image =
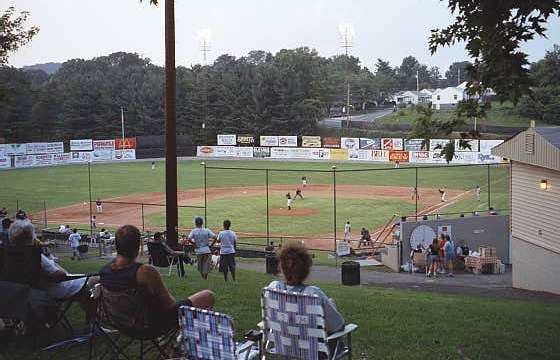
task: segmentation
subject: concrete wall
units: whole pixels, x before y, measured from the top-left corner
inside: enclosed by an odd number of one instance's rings
[[[532,244],[512,236],[512,277],[513,287],[539,291],[543,291],[560,294],[560,278],[559,274],[560,268],[560,254]]]
[[[497,255],[504,263],[509,264],[510,260],[509,216],[468,216],[468,217],[444,220],[408,221],[403,223],[401,235],[403,249],[402,256],[407,259],[411,251],[410,244],[410,237],[413,230],[420,225],[427,225],[433,229],[436,234],[438,226],[451,225],[451,237],[457,246],[462,239],[471,250],[477,250],[479,246],[484,245],[492,246],[496,248]],[[400,259],[405,263],[406,259]]]

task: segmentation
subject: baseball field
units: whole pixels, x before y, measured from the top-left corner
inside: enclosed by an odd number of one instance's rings
[[[372,164],[344,162],[336,163],[336,174],[331,170],[334,163],[318,162],[240,161],[206,161],[206,170],[199,160],[180,160],[178,166],[179,224],[184,229],[191,227],[193,216],[204,215],[204,206],[206,202],[207,224],[217,231],[223,220],[229,217],[235,230],[247,236],[261,237],[267,233],[276,236],[295,236],[310,239],[314,246],[331,248],[334,230],[335,188],[336,182],[336,211],[337,233],[341,235],[346,220],[351,222],[354,237],[359,236],[359,231],[363,226],[373,232],[381,227],[393,216],[440,213],[458,217],[460,212],[485,211],[491,206],[506,213],[508,207],[509,171],[506,165],[474,166],[423,167],[417,169],[405,166],[395,170],[391,164]],[[153,171],[149,160],[123,163],[92,164],[88,171],[87,164],[3,171],[0,204],[13,213],[16,207],[26,209],[36,223],[52,226],[63,223],[89,227],[90,209],[90,189],[92,201],[99,199],[103,202],[103,212],[98,214],[92,204],[98,226],[113,228],[129,222],[150,231],[165,227],[165,205],[164,161],[156,161]],[[286,193],[294,197],[297,188],[302,190],[303,199],[295,198],[290,211],[286,206]],[[473,190],[478,184],[481,189],[479,200]],[[440,189],[446,192],[446,201],[442,203]],[[418,200],[415,199],[413,189],[418,184]],[[307,178],[308,186],[302,187],[302,176]]]

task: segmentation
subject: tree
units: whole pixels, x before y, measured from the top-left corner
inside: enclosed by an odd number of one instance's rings
[[[375,66],[375,75],[383,75],[391,77],[394,77],[396,73],[394,69],[390,66],[390,63],[379,58],[378,58],[376,63]]]
[[[15,7],[9,7],[0,18],[0,65],[4,65],[7,64],[9,53],[15,51],[19,48],[27,44],[38,32],[39,28],[34,26],[26,30],[26,24],[29,14],[28,12],[20,12],[19,15],[14,18],[15,11]]]
[[[454,62],[450,65],[448,70],[445,73],[446,82],[446,86],[450,86],[454,87],[465,81],[469,81],[472,79],[470,75],[470,69],[473,65],[468,61],[464,61],[460,62]],[[460,76],[460,79],[457,77]]]

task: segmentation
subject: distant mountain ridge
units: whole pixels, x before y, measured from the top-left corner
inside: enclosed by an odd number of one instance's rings
[[[59,68],[61,67],[62,63],[48,62],[49,63],[36,64],[27,66],[23,66],[22,69],[27,71],[32,70],[41,70],[45,72],[50,75],[58,71]]]

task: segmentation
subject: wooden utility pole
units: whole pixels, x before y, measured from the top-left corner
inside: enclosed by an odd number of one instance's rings
[[[174,0],[165,0],[165,140],[166,142],[165,146],[166,152],[165,156],[166,170],[165,176],[166,192],[166,222],[167,238],[168,244],[172,247],[178,243],[178,232],[177,183],[177,165],[176,142],[176,78],[175,55],[175,29]]]

